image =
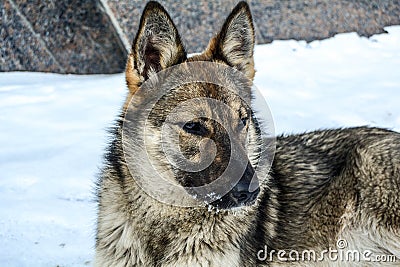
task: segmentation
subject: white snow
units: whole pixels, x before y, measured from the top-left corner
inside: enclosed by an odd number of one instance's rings
[[[386,28],[389,34],[375,35],[369,39],[358,37],[356,33],[340,34],[331,39],[309,43],[292,41],[274,41],[271,45],[257,46],[255,54],[257,71],[255,83],[266,99],[273,113],[277,132],[299,132],[319,128],[365,125],[385,127],[400,131],[400,27],[393,26]]]
[[[76,76],[36,73],[0,73],[0,242],[0,267],[45,266],[83,266],[91,261],[94,245],[95,209],[93,189],[96,174],[101,162],[101,156],[107,141],[106,130],[116,116],[125,92],[123,75]]]
[[[94,252],[94,243],[96,208],[94,201],[94,180],[102,161],[102,154],[107,142],[107,128],[111,126],[119,111],[126,92],[123,74],[83,76],[20,72],[0,73],[0,266],[10,267],[37,266],[90,266]],[[257,46],[255,54],[257,72],[255,84],[264,96],[273,114],[277,133],[294,133],[323,128],[366,125],[385,127],[400,132],[400,26],[386,27],[389,34],[376,35],[369,39],[359,37],[354,33],[340,34],[331,39],[309,43],[293,41],[275,41],[271,44]]]

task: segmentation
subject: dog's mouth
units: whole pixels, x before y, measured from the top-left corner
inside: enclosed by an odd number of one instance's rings
[[[256,174],[249,161],[244,172],[241,178],[233,188],[226,194],[222,197],[210,203],[210,205],[218,209],[223,209],[225,210],[242,207],[254,205],[258,196],[260,192],[259,182]]]
[[[210,203],[210,205],[218,209],[222,209],[227,210],[229,209],[242,207],[254,205],[256,201],[260,191],[260,188],[258,188],[252,192],[247,191],[243,191],[237,192],[239,191],[232,190],[221,198]]]

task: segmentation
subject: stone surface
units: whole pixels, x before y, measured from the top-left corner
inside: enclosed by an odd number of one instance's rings
[[[35,0],[3,0],[3,6],[1,7],[2,17],[1,38],[2,37],[0,71],[19,70],[48,71],[63,73],[111,73],[120,72],[124,69],[126,53],[125,47],[120,45],[120,40],[102,7],[97,0],[84,1],[72,0],[55,1],[49,0],[45,1]]]
[[[22,70],[39,71],[47,71],[63,73],[111,73],[123,71],[127,52],[137,31],[141,13],[147,1],[127,0],[0,0],[1,18],[0,71]],[[400,0],[292,0],[288,1],[276,0],[251,0],[250,3],[256,27],[256,40],[258,44],[279,40],[292,39],[309,41],[331,37],[337,33],[357,31],[363,37],[384,32],[383,27],[400,24]],[[239,0],[190,1],[164,0],[160,2],[168,11],[176,24],[189,53],[202,51],[206,47],[209,40],[220,28],[225,18]]]
[[[362,36],[370,36],[374,34],[384,32],[383,26],[396,25],[400,24],[400,1],[381,0],[377,1],[371,0],[338,0],[334,1],[330,0],[308,0],[275,1],[269,0],[267,1],[252,1],[251,6],[260,35],[258,40],[263,43],[271,42],[275,39],[285,40],[286,39],[291,39],[311,41],[331,37],[338,33],[349,32],[357,32]]]

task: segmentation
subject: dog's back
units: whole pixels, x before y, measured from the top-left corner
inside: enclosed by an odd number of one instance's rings
[[[284,136],[277,139],[277,148],[271,172],[279,190],[278,199],[280,208],[275,248],[300,250],[308,248],[315,248],[324,249],[328,246],[336,249],[338,240],[345,240],[347,244],[345,250],[356,250],[361,252],[369,250],[377,255],[384,254],[400,256],[400,133],[376,128],[357,127],[357,128],[318,131],[299,135]]]

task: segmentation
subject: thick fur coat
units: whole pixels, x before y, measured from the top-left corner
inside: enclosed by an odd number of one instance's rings
[[[143,83],[158,72],[175,65],[189,62],[206,61],[224,64],[238,70],[251,81],[255,74],[253,61],[254,29],[250,11],[246,3],[240,2],[226,20],[221,30],[210,42],[203,54],[188,57],[183,46],[176,28],[167,12],[157,2],[149,2],[143,13],[139,29],[127,62],[126,77],[129,92],[120,117],[112,131],[112,140],[105,158],[105,162],[98,184],[98,212],[95,265],[107,267],[114,266],[230,266],[377,266],[373,261],[344,261],[326,258],[320,260],[288,259],[287,255],[275,253],[279,250],[301,252],[312,250],[321,256],[327,249],[337,249],[339,240],[345,240],[345,250],[369,251],[374,255],[389,255],[400,264],[400,134],[389,130],[364,127],[317,131],[296,135],[280,136],[276,138],[276,152],[269,173],[263,177],[258,177],[260,188],[257,199],[249,204],[233,206],[228,200],[224,209],[211,209],[207,206],[181,207],[160,202],[144,192],[134,179],[138,172],[130,171],[124,152],[124,144],[137,142],[122,137],[125,117],[130,108],[130,101]],[[212,131],[216,126],[210,122],[197,122],[181,133],[182,149],[188,153],[198,153],[190,146],[203,131],[210,130],[208,137],[214,140],[217,148],[216,159],[209,172],[188,177],[178,171],[173,178],[180,183],[195,183],[191,177],[202,180],[218,175],[218,169],[226,166],[223,137]],[[224,101],[227,105],[245,107],[241,101],[227,96],[228,92],[221,88],[205,84],[189,86],[166,97],[149,120],[155,124],[164,119],[172,103],[184,98],[204,96]],[[239,112],[237,116],[245,125],[244,131],[257,136],[257,126],[250,114],[249,121]],[[243,155],[243,164],[248,165],[241,181],[254,174],[248,155]],[[141,155],[137,155],[132,165],[140,167]],[[381,265],[396,266],[392,261]]]

